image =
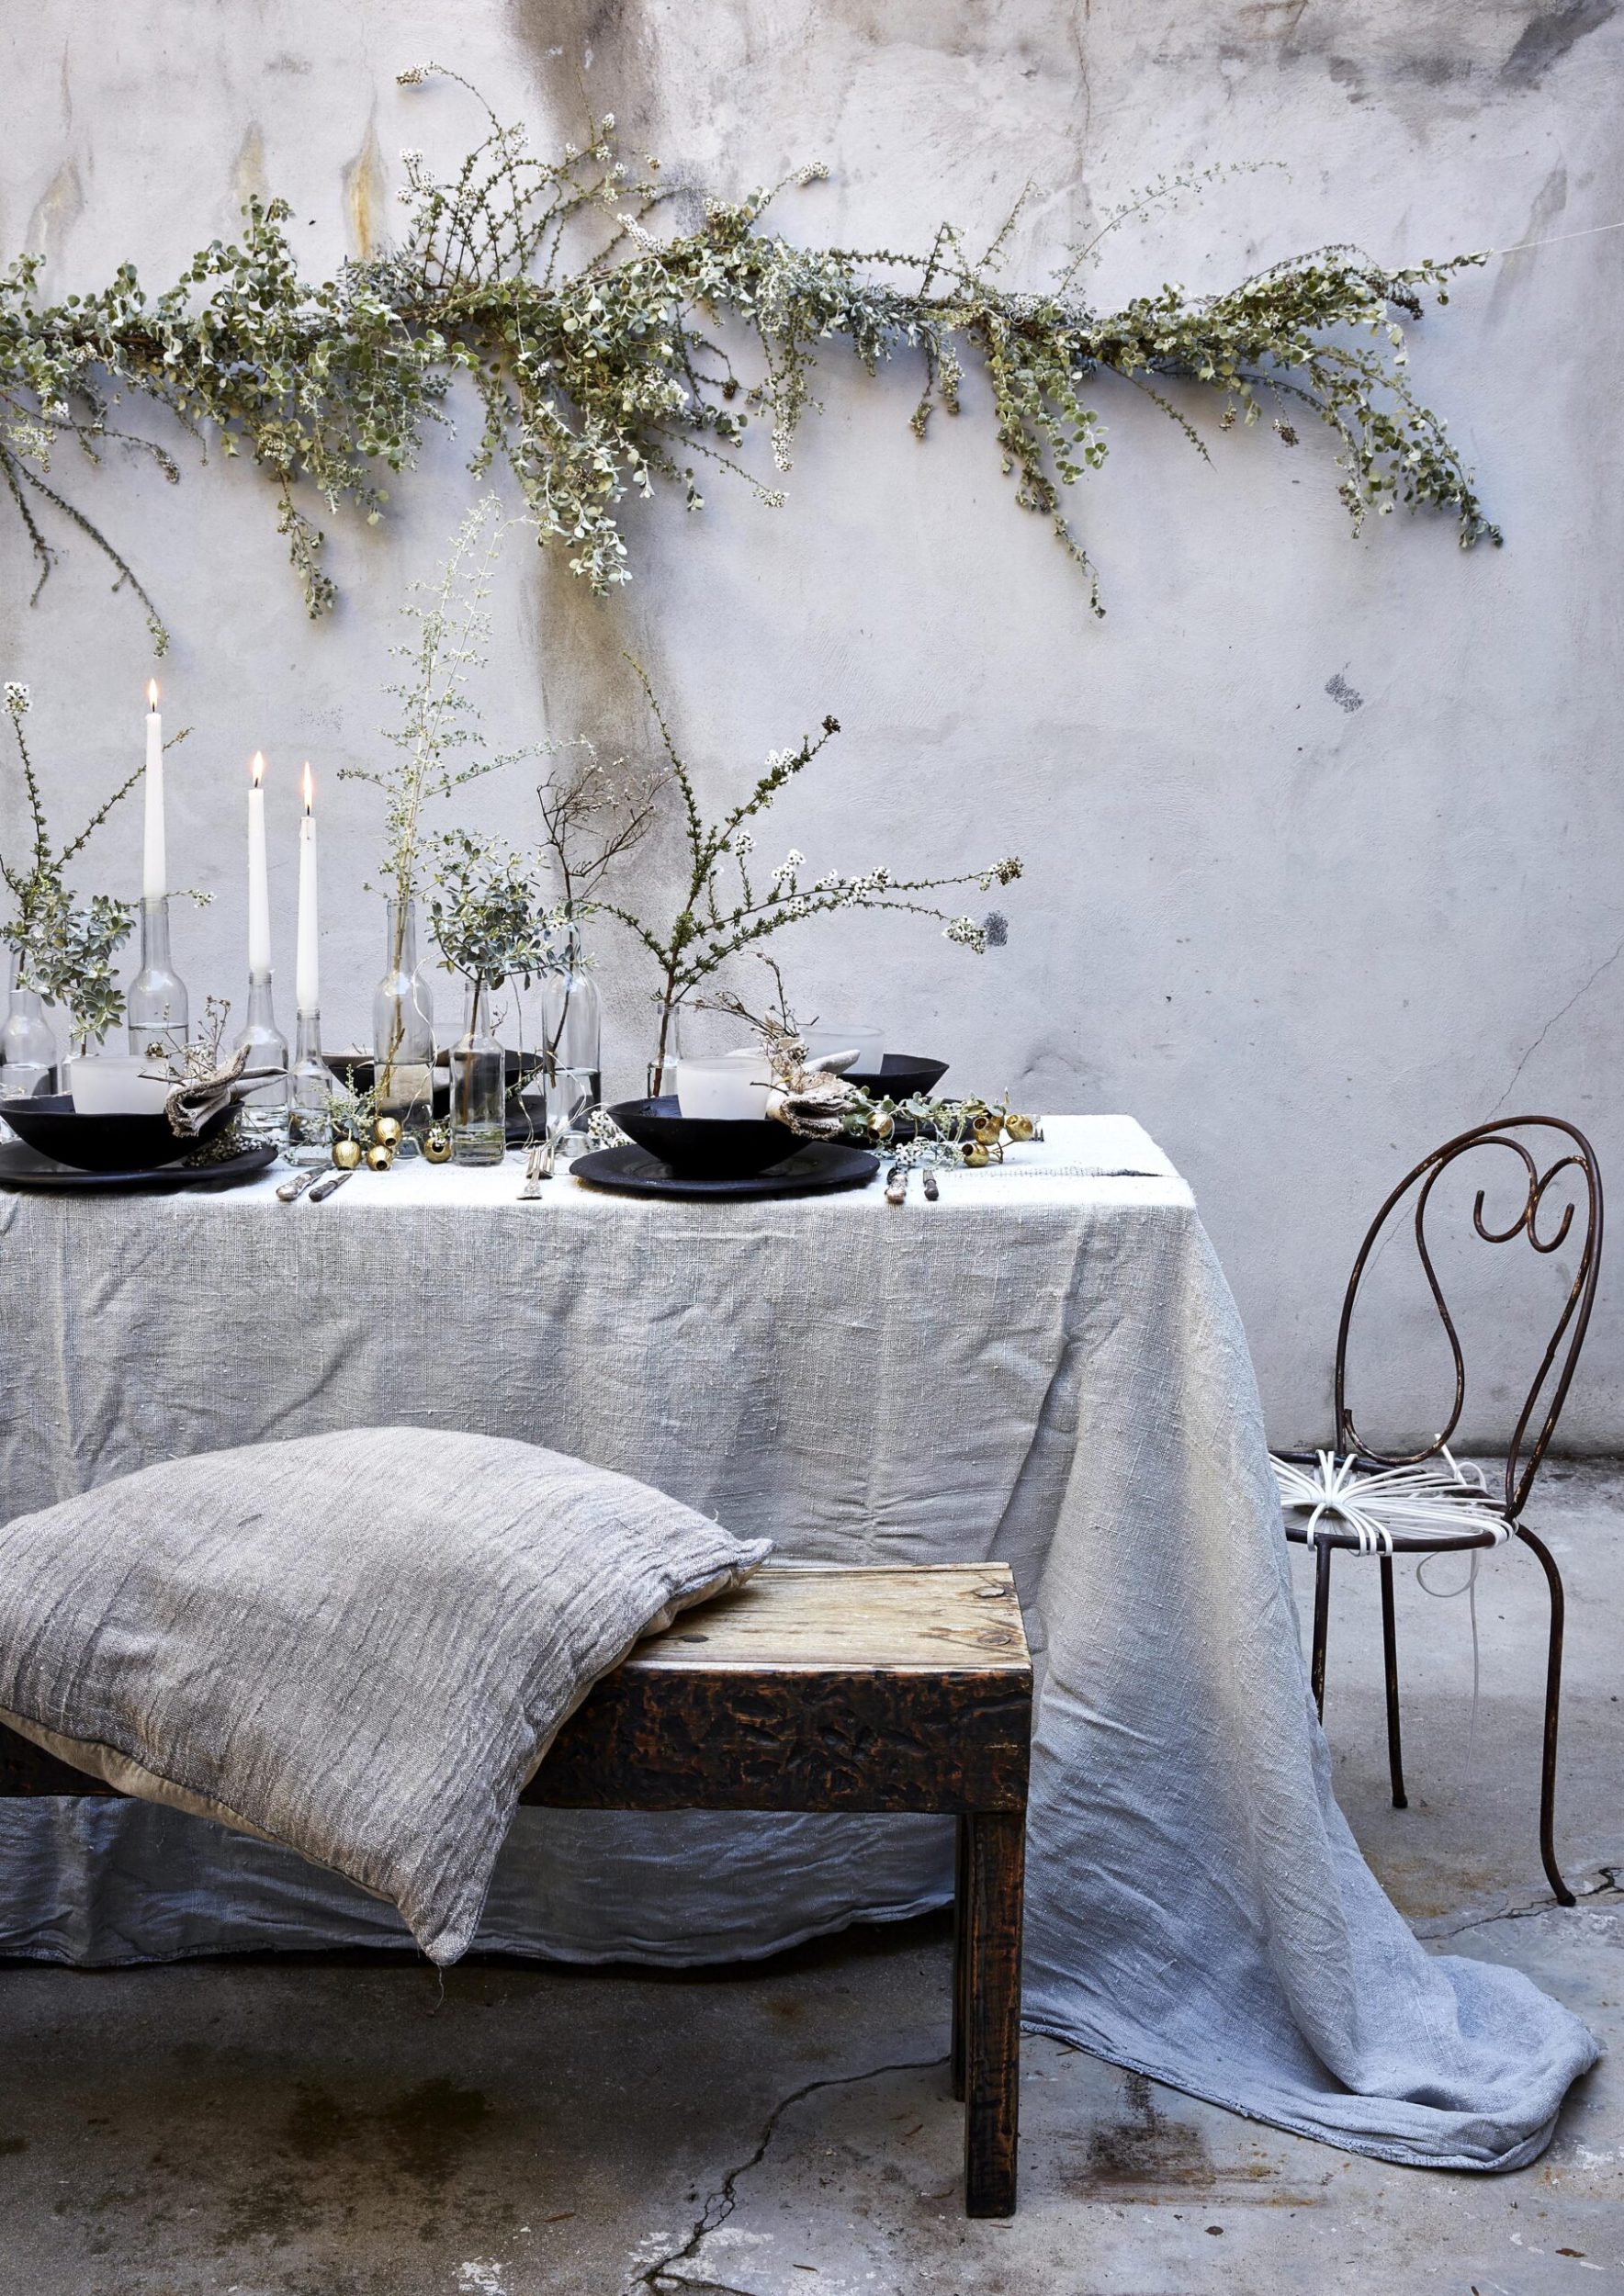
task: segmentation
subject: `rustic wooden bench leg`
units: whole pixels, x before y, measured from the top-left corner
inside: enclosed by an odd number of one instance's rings
[[[952,2096],[962,2103],[965,2098],[965,2051],[969,1909],[968,1897],[970,1818],[962,1815],[956,1819],[955,1881],[953,1909],[953,1952],[951,2054]]]
[[[964,1930],[965,2211],[970,2217],[1010,2217],[1016,2211],[1019,2103],[1019,2053],[1025,1817],[1020,1811],[974,1815],[964,1821],[965,1842],[962,1923]]]

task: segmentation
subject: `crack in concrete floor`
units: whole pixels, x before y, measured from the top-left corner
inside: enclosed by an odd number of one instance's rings
[[[948,2061],[945,2053],[930,2058],[891,2061],[851,2074],[822,2077],[802,2084],[777,2102],[768,2115],[754,2150],[746,2159],[726,2173],[720,2186],[709,2193],[698,2218],[682,2245],[649,2262],[624,2285],[623,2296],[634,2296],[639,2289],[659,2296],[662,2284],[693,2292],[693,2296],[750,2296],[750,2292],[730,2289],[724,2283],[673,2274],[671,2268],[694,2257],[704,2240],[728,2220],[737,2207],[738,2180],[764,2162],[783,2118],[793,2107],[818,2091],[850,2087],[897,2073],[936,2069]]]

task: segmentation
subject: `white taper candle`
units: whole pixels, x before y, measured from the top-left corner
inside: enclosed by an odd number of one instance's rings
[[[249,797],[248,961],[251,978],[268,974],[271,968],[271,951],[263,780],[265,763],[262,753],[255,753],[252,765],[253,777]]]
[[[164,898],[167,893],[162,720],[157,707],[156,681],[150,681],[148,690],[149,710],[146,719],[146,745],[144,791],[143,897],[149,900]]]
[[[313,782],[309,761],[304,767],[304,807],[300,823],[298,923],[296,970],[296,1007],[300,1016],[313,1015],[319,1010],[318,908],[316,827],[313,815]]]

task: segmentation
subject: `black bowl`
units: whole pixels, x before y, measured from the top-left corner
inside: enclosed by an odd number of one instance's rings
[[[666,1164],[673,1173],[694,1178],[725,1179],[752,1177],[799,1152],[806,1143],[779,1122],[764,1120],[725,1120],[683,1119],[675,1095],[615,1104],[606,1112],[636,1143]]]
[[[898,1101],[917,1096],[931,1096],[950,1064],[914,1056],[885,1053],[879,1072],[854,1070],[845,1072],[846,1080],[876,1097],[887,1096]]]
[[[0,1101],[0,1117],[34,1152],[65,1166],[92,1172],[130,1172],[155,1169],[181,1159],[220,1131],[232,1111],[223,1108],[197,1135],[177,1140],[164,1114],[82,1114],[75,1111],[70,1095],[37,1095],[32,1097]]]

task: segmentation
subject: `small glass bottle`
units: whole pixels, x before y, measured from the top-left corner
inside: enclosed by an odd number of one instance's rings
[[[462,1165],[500,1165],[505,1154],[505,1056],[500,1041],[491,1033],[490,986],[482,976],[475,976],[469,986],[464,1033],[450,1051],[450,1112],[454,1161]]]
[[[288,1120],[289,1092],[288,1043],[275,1023],[272,974],[267,970],[251,974],[246,1024],[235,1041],[238,1048],[247,1049],[246,1072],[269,1071],[256,1082],[245,1084],[238,1115],[242,1132],[252,1141],[282,1142],[286,1138]]]
[[[0,1098],[23,1098],[55,1089],[57,1046],[53,1029],[45,1017],[40,994],[18,984],[19,960],[14,951],[10,961],[10,981],[7,1016],[0,1034]],[[12,1138],[8,1128],[0,1123],[0,1138]]]
[[[674,1096],[677,1090],[676,1074],[681,1053],[681,1006],[673,1006],[663,1015],[663,1035],[659,1057],[649,1064],[648,1072],[648,1097]]]
[[[584,1143],[587,1120],[602,1098],[601,1060],[602,1003],[599,989],[581,956],[578,927],[572,921],[567,926],[558,964],[543,976],[540,986],[543,1067],[546,1088],[547,1131],[556,1138],[563,1137],[567,1148]]]
[[[335,1079],[321,1053],[321,1024],[319,1012],[298,1012],[295,1059],[291,1078],[291,1099],[287,1161],[303,1168],[325,1165],[330,1159],[333,1133],[329,1102],[335,1089]]]
[[[178,1064],[189,1037],[188,993],[171,964],[169,904],[167,896],[141,900],[141,963],[126,996],[130,1052],[144,1057],[155,1042]]]
[[[417,966],[415,900],[389,901],[386,970],[374,996],[375,1091],[377,1114],[395,1117],[405,1129],[399,1154],[415,1154],[418,1136],[432,1122],[434,1041],[432,989]]]

